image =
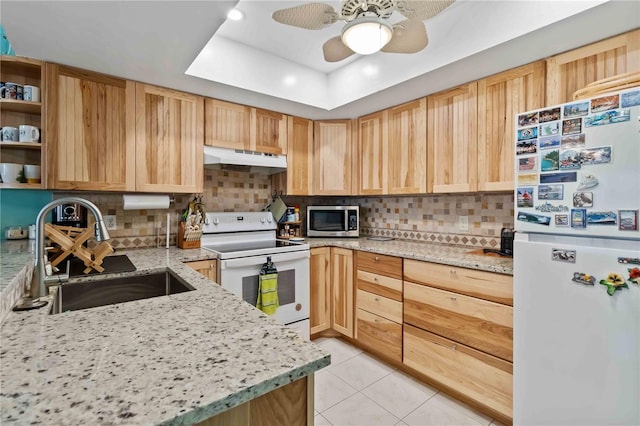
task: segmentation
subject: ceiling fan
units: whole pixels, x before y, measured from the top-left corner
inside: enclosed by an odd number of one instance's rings
[[[319,30],[331,25],[340,20],[346,21],[341,34],[326,41],[323,46],[324,59],[328,62],[338,62],[356,53],[365,55],[380,51],[392,53],[415,53],[425,48],[429,42],[423,21],[436,15],[452,4],[456,0],[343,0],[340,13],[336,12],[332,6],[324,3],[311,3],[279,10],[272,14],[272,18],[277,22],[309,30]],[[392,24],[387,21],[395,10],[408,19]]]

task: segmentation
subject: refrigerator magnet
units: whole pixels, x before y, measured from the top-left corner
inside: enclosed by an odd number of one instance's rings
[[[576,263],[576,250],[558,249],[552,248],[552,252],[551,257],[552,261],[555,261],[569,263]]]
[[[629,275],[628,281],[636,285],[640,285],[640,268],[636,267],[628,269]]]
[[[550,216],[541,215],[519,211],[517,216],[517,220],[530,223],[544,225],[549,226],[551,220]]]
[[[584,192],[573,192],[573,207],[580,208],[593,207],[593,192]]]
[[[640,265],[640,258],[620,257],[618,257],[617,262],[621,264],[631,264]]]
[[[557,107],[553,108],[540,111],[539,116],[539,122],[541,123],[560,120],[561,116],[561,111],[560,107]]]
[[[537,111],[535,112],[520,114],[518,117],[518,127],[525,127],[534,125],[538,124],[538,113]]]
[[[591,112],[594,113],[616,109],[619,107],[619,94],[607,96],[591,99]]]
[[[560,227],[568,227],[569,225],[569,215],[565,214],[557,214],[554,216],[555,222],[555,226]]]
[[[594,225],[617,225],[617,214],[612,211],[598,211],[596,212],[587,212],[587,224]]]
[[[582,118],[573,118],[571,119],[563,120],[562,129],[562,135],[567,135],[580,134],[582,131]]]
[[[621,107],[624,108],[632,107],[638,105],[640,105],[640,90],[636,90],[634,91],[623,93],[621,95]]]
[[[589,109],[589,101],[582,102],[571,104],[565,104],[563,112],[565,120],[566,119],[585,116],[588,115]]]
[[[564,205],[554,205],[548,202],[545,202],[545,203],[537,205],[533,208],[537,211],[548,213],[553,212],[568,212],[570,208]]]
[[[517,190],[517,207],[524,208],[531,208],[534,206],[533,199],[534,187],[518,187]]]
[[[629,288],[625,281],[623,277],[619,274],[615,273],[610,273],[606,279],[600,280],[600,284],[607,286],[607,293],[609,296],[613,296],[615,292],[623,288]]]
[[[638,210],[619,210],[618,213],[619,219],[618,226],[619,230],[624,231],[638,231]]]
[[[585,273],[578,272],[574,272],[572,280],[574,282],[586,285],[595,285],[595,277],[589,274]]]
[[[571,228],[586,228],[587,214],[585,209],[571,209]]]
[[[591,174],[582,174],[581,177],[577,190],[583,190],[592,188],[597,186],[599,183],[598,179],[593,175]]]

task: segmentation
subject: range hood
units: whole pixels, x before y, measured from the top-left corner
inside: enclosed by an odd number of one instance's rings
[[[208,167],[219,167],[224,169],[248,171],[255,173],[272,174],[286,171],[287,164],[286,159],[286,155],[269,154],[246,150],[239,150],[227,148],[204,146],[204,164]]]

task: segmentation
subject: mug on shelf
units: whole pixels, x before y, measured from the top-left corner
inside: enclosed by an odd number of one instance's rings
[[[23,174],[23,164],[7,163],[0,163],[0,177],[3,183],[21,183],[24,177]]]
[[[38,128],[34,126],[28,125],[19,125],[19,142],[39,142],[40,136],[40,132]]]
[[[38,102],[40,102],[40,90],[38,87],[30,85],[25,85],[23,91],[23,96],[25,101]]]
[[[23,86],[19,84],[10,82],[5,82],[4,86],[0,87],[0,98],[16,100],[23,100]]]
[[[0,133],[0,140],[6,142],[18,142],[19,140],[19,129],[15,127],[7,126],[1,128]]]
[[[41,183],[41,169],[40,165],[24,165],[24,176],[27,183]]]

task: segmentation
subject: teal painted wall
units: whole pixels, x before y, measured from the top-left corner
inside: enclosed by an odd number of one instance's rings
[[[0,189],[0,221],[1,239],[5,240],[5,228],[9,226],[22,226],[26,227],[31,224],[34,224],[38,213],[43,206],[52,200],[52,191],[36,190],[14,189]]]

